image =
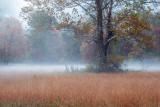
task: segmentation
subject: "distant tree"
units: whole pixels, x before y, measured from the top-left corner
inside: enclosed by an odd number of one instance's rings
[[[1,61],[5,62],[3,63],[8,63],[10,61],[19,61],[25,58],[25,56],[27,52],[27,39],[24,35],[23,37],[23,29],[21,24],[20,21],[14,18],[5,18],[0,25],[0,57]]]
[[[32,13],[31,14],[29,17],[28,25],[30,26],[30,32],[31,32],[29,36],[28,37],[30,44],[30,58],[35,61],[45,61],[48,58],[48,61],[49,60],[55,60],[55,58],[53,58],[53,55],[51,55],[49,50],[52,50],[48,46],[49,43],[46,42],[50,39],[49,38],[52,40],[53,40],[53,35],[54,35],[52,31],[55,27],[57,22],[55,18],[50,16],[43,11],[36,11]],[[52,47],[56,47],[56,45],[52,45]],[[48,57],[49,57],[50,57],[49,59]],[[55,56],[56,58],[56,55]]]
[[[62,45],[63,43],[63,49],[62,47],[63,51],[63,55],[64,61],[75,62],[81,61],[81,54],[80,49],[81,45],[81,41],[79,41],[75,40],[74,36],[74,32],[72,31],[62,30],[61,32],[61,36],[63,41]]]
[[[45,43],[46,49],[46,56],[45,57],[47,61],[58,62],[62,61],[63,57],[63,41],[61,36],[61,32],[58,30],[54,30],[50,31],[51,33],[51,35],[46,37]]]
[[[32,29],[36,32],[40,32],[50,30],[55,28],[57,24],[57,19],[56,21],[55,17],[53,17],[47,14],[46,12],[42,11],[36,11],[30,14],[28,24],[31,28]]]
[[[150,22],[152,26],[159,27],[160,27],[160,9],[159,11],[153,14],[150,15],[153,17],[150,18]]]
[[[154,33],[155,39],[154,43],[155,47],[154,53],[156,54],[156,53],[158,49],[158,51],[157,55],[158,54],[160,53],[160,12],[158,12],[156,13],[151,15],[152,17],[150,19],[150,24],[151,22],[152,29]]]
[[[86,62],[90,63],[91,62],[94,60],[96,59],[94,59],[96,55],[96,44],[93,42],[88,43],[84,42],[83,41],[80,51],[81,49],[82,57],[83,61]]]

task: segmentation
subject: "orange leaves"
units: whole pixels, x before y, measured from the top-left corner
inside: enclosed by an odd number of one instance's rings
[[[75,8],[72,9],[72,14],[78,14],[78,10]]]
[[[118,37],[127,39],[131,39],[135,40],[135,41],[140,43],[141,45],[145,45],[147,47],[152,47],[153,45],[153,38],[151,34],[150,36],[151,28],[151,27],[148,21],[148,14],[151,12],[148,10],[145,11],[147,12],[140,13],[136,12],[133,10],[129,9],[125,9],[124,12],[120,13],[121,12],[117,13],[117,15],[116,19],[120,20],[119,21],[119,23],[117,23],[116,34],[117,32]]]
[[[75,21],[69,18],[69,17],[67,18],[66,19],[66,20],[60,23],[57,27],[57,29],[61,29],[66,28],[75,30],[74,31],[75,35],[79,36],[88,35],[93,35],[95,32],[96,27],[90,23],[89,22],[87,23],[82,21],[82,19],[80,19],[77,21]]]
[[[54,2],[59,5],[62,5],[66,3],[66,0],[55,0]]]
[[[84,23],[82,26],[83,29],[85,34],[91,34],[92,35],[93,34],[95,30],[95,26],[93,25],[90,24],[92,23]]]

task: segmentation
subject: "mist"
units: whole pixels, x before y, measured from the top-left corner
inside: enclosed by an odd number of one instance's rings
[[[83,64],[68,64],[70,65],[64,64],[59,65],[61,64],[30,64],[32,63],[28,64],[24,63],[25,64],[20,63],[22,64],[17,64],[1,65],[0,68],[0,76],[1,80],[3,77],[3,79],[16,77],[23,76],[25,76],[30,75],[28,76],[44,75],[48,75],[46,74],[50,75],[62,73],[75,73],[79,70],[81,70],[85,68],[85,65]]]
[[[134,71],[149,72],[159,72],[160,70],[160,61],[158,60],[156,61],[152,59],[153,60],[149,59],[151,60],[145,59],[143,60],[135,60],[129,61],[131,60],[127,61],[129,60],[123,62],[122,67],[124,70],[130,71]]]

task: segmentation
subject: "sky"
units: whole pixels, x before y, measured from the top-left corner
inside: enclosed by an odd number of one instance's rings
[[[19,15],[20,11],[21,13],[21,8],[27,5],[27,3],[23,0],[0,0],[0,10],[1,14],[0,15],[2,15],[4,17],[13,17],[19,19],[21,21],[23,21],[23,20]],[[23,27],[27,26],[26,25],[26,24],[27,23],[23,22]]]
[[[25,6],[26,4],[27,3],[22,0],[0,0],[0,7],[4,14],[2,14],[6,17],[12,17],[19,18],[19,14],[21,10],[21,8]]]

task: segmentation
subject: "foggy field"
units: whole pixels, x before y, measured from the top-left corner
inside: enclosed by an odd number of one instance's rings
[[[0,78],[8,78],[17,76],[28,75],[45,74],[61,73],[66,72],[72,72],[85,68],[86,66],[87,65],[78,63],[72,64],[36,64],[28,63],[30,64],[22,63],[20,64],[12,64],[4,65],[0,65]],[[142,63],[138,61],[133,61],[135,62],[124,62],[124,64],[126,64],[122,69],[130,71],[136,71],[155,72],[159,72],[160,70],[160,63],[150,62],[152,61],[146,61],[143,63]]]
[[[127,69],[130,71],[136,71],[151,72],[159,72],[160,70],[160,62],[159,61],[149,60],[146,59],[142,61],[137,60],[133,61],[124,61],[122,66],[125,66],[123,68],[124,70]]]
[[[60,74],[50,75],[22,76],[18,78],[0,79],[0,105],[4,105],[8,104],[13,105],[13,104],[26,105],[39,106],[37,105],[49,106],[53,105],[58,106],[93,106],[105,106],[110,107],[114,106],[129,107],[160,107],[160,73],[156,72],[149,73],[135,72],[129,73],[105,74],[93,74],[95,73],[87,74]]]
[[[71,68],[75,69],[73,70],[78,70],[82,68],[85,68],[85,65],[83,64],[65,64],[67,65],[63,64],[53,64],[55,65],[51,64],[11,64],[7,65],[1,65],[0,68],[0,77],[3,78],[1,77],[5,78],[21,75],[27,75],[42,74],[47,74],[58,73],[67,72],[66,69],[67,66],[68,72],[71,72]]]

